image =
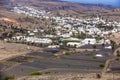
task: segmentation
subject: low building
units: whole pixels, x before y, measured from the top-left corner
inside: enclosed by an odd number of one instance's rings
[[[105,49],[112,49],[112,46],[105,46]]]
[[[49,45],[48,48],[59,48],[61,46],[57,45]]]
[[[96,39],[92,38],[87,38],[85,39],[80,43],[85,44],[93,44],[91,45],[96,44]]]
[[[94,56],[99,57],[103,57],[103,55],[101,54],[97,54]]]
[[[48,38],[40,38],[32,37],[28,37],[24,39],[28,42],[37,43],[47,44],[51,44],[52,42],[52,40]]]
[[[67,46],[75,47],[81,44],[78,42],[69,42],[68,41]]]

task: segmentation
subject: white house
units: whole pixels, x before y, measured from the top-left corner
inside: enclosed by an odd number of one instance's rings
[[[94,56],[99,57],[103,57],[103,55],[101,54],[97,54]]]
[[[69,42],[68,41],[67,46],[77,46],[81,44],[78,42]]]
[[[105,49],[112,49],[112,46],[105,46]]]
[[[32,37],[28,37],[24,39],[28,42],[39,43],[47,44],[51,44],[52,42],[52,40],[48,38],[40,38]]]
[[[80,43],[85,44],[96,44],[96,39],[92,38],[87,38],[85,39]]]
[[[59,48],[61,46],[57,45],[49,45],[48,48]]]

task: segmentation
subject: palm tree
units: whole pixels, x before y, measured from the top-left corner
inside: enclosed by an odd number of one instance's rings
[[[110,41],[111,43],[113,52],[115,50],[116,42],[112,40]]]

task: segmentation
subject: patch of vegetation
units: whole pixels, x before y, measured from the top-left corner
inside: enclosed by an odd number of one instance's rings
[[[118,58],[116,58],[116,61],[119,61],[120,59]]]
[[[118,49],[117,51],[116,54],[117,52],[117,57],[120,57],[120,51]]]
[[[70,53],[69,52],[65,52],[65,55],[70,55]]]
[[[5,80],[15,80],[15,77],[13,76],[8,76],[3,79]]]
[[[98,47],[95,45],[92,46],[94,50],[95,49]]]
[[[38,75],[42,75],[42,72],[33,72],[29,75],[33,76]]]
[[[22,63],[27,62],[26,60],[17,60],[18,63]]]
[[[100,74],[96,74],[96,76],[99,80],[101,77],[101,75]]]
[[[93,56],[93,54],[86,54],[86,56]]]
[[[100,64],[99,67],[103,67],[101,68],[105,67],[105,64]]]
[[[45,74],[50,74],[50,72],[45,72]]]
[[[96,57],[94,54],[93,59],[97,59],[97,55]]]

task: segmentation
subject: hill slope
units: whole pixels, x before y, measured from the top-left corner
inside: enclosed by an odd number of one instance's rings
[[[20,4],[30,6],[39,7],[41,9],[56,10],[67,10],[82,11],[91,11],[95,10],[93,11],[98,10],[103,10],[114,9],[114,7],[110,6],[100,5],[96,5],[82,4],[76,3],[66,2],[58,0],[1,0],[0,3],[2,6],[4,5],[8,6],[9,4],[9,7],[15,5],[16,4]]]

